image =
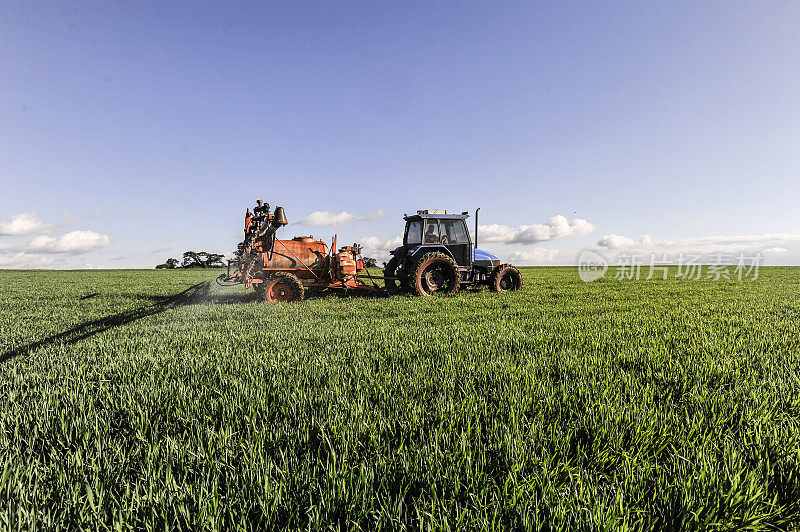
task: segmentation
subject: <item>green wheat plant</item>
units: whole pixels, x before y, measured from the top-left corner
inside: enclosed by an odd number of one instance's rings
[[[548,530],[749,529],[792,528],[800,515],[800,268],[762,268],[757,281],[615,280],[612,275],[591,283],[581,283],[575,268],[526,268],[521,293],[467,292],[444,298],[343,296],[324,292],[294,304],[265,304],[240,287],[219,288],[208,271],[0,271],[0,526],[10,530],[54,529],[149,530],[179,529],[544,529]]]

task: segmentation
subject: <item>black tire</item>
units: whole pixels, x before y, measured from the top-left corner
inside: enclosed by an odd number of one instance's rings
[[[409,280],[412,288],[418,295],[427,297],[435,294],[450,295],[457,293],[460,282],[460,273],[454,260],[449,256],[440,252],[432,252],[424,255],[418,262]]]
[[[259,299],[264,299],[265,295],[265,287],[268,281],[265,281],[265,282],[253,284],[252,286],[255,292]]]
[[[304,288],[299,278],[292,274],[285,272],[278,272],[271,278],[265,281],[263,295],[264,300],[268,302],[288,302],[301,301],[304,296]]]
[[[398,258],[393,256],[386,265],[383,271],[384,277],[399,277],[401,273],[400,262]],[[392,279],[384,279],[384,286],[387,292],[393,294],[403,292],[405,287],[405,282],[401,279],[396,280]]]
[[[489,285],[490,289],[495,292],[502,292],[519,290],[523,287],[523,282],[521,274],[517,268],[506,263],[495,268],[491,275]]]

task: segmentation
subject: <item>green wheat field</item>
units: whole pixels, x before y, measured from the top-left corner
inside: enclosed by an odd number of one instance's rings
[[[603,280],[583,284],[574,268],[524,268],[525,287],[520,293],[465,292],[442,298],[317,295],[299,303],[270,305],[240,287],[224,288],[213,283],[218,271],[0,271],[0,526],[5,529],[365,529],[794,529],[800,514],[800,268],[762,268],[758,280]]]

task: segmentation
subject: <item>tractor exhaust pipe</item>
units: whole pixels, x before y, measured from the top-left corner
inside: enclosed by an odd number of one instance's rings
[[[480,208],[477,208],[475,212],[475,240],[474,247],[477,248],[478,246],[478,213],[480,210]]]

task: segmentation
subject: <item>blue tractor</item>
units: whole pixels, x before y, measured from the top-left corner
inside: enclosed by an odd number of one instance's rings
[[[503,264],[495,255],[477,248],[477,216],[480,209],[476,209],[475,242],[471,239],[466,223],[469,213],[449,214],[442,210],[419,210],[415,215],[405,215],[406,225],[402,245],[391,252],[392,257],[386,265],[384,272],[386,288],[391,292],[411,291],[421,296],[456,293],[460,287],[477,288],[488,286],[492,291],[501,292],[521,289],[523,285],[521,274],[517,268],[509,264]]]

